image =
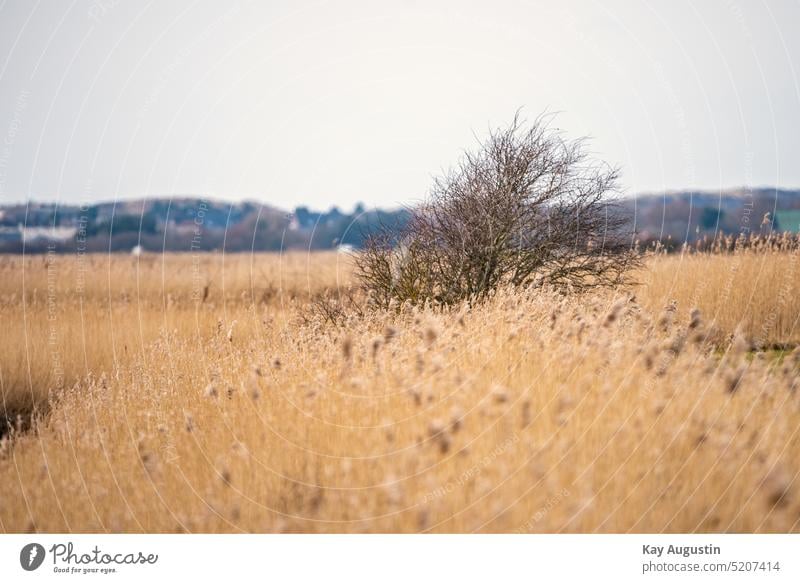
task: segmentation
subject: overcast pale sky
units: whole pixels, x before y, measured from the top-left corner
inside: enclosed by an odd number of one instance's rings
[[[69,203],[137,197],[195,194],[234,199],[249,198],[286,208],[298,205],[351,207],[357,201],[387,207],[423,198],[434,174],[449,166],[491,126],[507,123],[519,106],[530,119],[545,110],[561,112],[556,123],[571,136],[590,135],[596,155],[623,168],[623,184],[629,193],[687,188],[715,189],[744,185],[800,186],[800,1],[555,2],[527,1],[199,2],[0,0],[0,203],[36,199]]]

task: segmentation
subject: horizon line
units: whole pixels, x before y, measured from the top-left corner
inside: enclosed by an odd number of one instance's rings
[[[66,201],[59,199],[52,199],[35,197],[13,201],[0,201],[0,208],[36,204],[54,204],[67,207],[93,206],[109,204],[144,202],[158,200],[178,201],[193,200],[201,200],[210,202],[227,203],[232,205],[243,204],[252,204],[279,210],[285,209],[273,203],[257,199],[250,196],[241,198],[223,195],[211,195],[188,193],[174,193],[172,194],[154,194],[127,196],[119,197],[114,199],[98,198],[90,202],[84,201]],[[768,185],[751,186],[743,185],[712,188],[673,188],[658,190],[641,190],[632,195],[620,193],[621,198],[629,199],[689,193],[696,194],[718,194],[722,195],[743,192],[761,192],[766,191],[785,192],[800,192],[800,186],[791,187]],[[370,205],[363,201],[352,203],[353,210],[360,205],[368,209],[401,209],[412,202],[384,206]],[[327,209],[342,209],[344,205],[333,202]],[[313,208],[311,204],[299,203],[291,207],[296,209],[302,207]]]

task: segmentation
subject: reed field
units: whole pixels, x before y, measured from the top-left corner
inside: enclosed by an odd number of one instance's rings
[[[442,310],[401,306],[391,310],[353,309],[346,301],[334,319],[318,307],[357,292],[350,257],[344,253],[0,256],[0,384],[3,416],[0,446],[0,531],[22,532],[800,532],[800,258],[795,244],[649,255],[629,287],[577,295],[545,289],[497,292],[485,302]]]

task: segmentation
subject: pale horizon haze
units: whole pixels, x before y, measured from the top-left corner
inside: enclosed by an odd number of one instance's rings
[[[592,153],[620,169],[626,194],[682,189],[714,190],[743,186],[800,187],[799,1],[630,2],[508,2],[214,2],[42,1],[0,0],[0,204],[33,200],[73,204],[144,197],[195,195],[234,200],[249,199],[280,207],[395,206],[424,198],[433,176],[452,165],[492,127],[507,124],[519,108],[528,120],[543,112],[559,112],[553,123],[570,137],[590,136]]]

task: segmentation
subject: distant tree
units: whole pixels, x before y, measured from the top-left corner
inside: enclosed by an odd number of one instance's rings
[[[300,206],[295,209],[294,214],[298,222],[301,227],[307,227],[313,224],[318,216],[316,213],[312,214],[309,209],[305,206]]]
[[[545,284],[578,290],[620,284],[640,259],[633,249],[629,223],[611,199],[618,191],[618,169],[588,159],[584,139],[569,141],[548,125],[548,118],[540,117],[527,127],[517,115],[507,128],[494,130],[475,152],[466,152],[456,168],[435,181],[426,202],[410,210],[409,222],[401,229],[385,228],[367,238],[363,249],[356,257],[356,274],[377,303],[386,307],[393,301],[445,305],[482,299],[501,286],[528,287]]]
[[[95,236],[99,235],[115,237],[124,233],[130,233],[153,234],[157,232],[157,224],[156,217],[151,213],[144,213],[143,215],[127,214],[121,214],[115,215],[113,221],[106,221],[91,223],[87,228],[87,236]]]
[[[715,208],[707,207],[703,207],[699,220],[700,227],[705,230],[713,230],[718,228],[720,221],[724,215],[724,211]]]

